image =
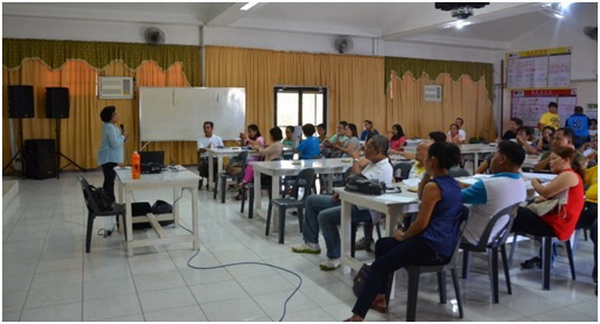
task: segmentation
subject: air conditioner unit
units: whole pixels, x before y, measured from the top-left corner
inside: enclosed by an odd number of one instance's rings
[[[133,89],[134,87],[134,82],[133,77],[114,77],[100,76],[98,84],[98,93],[100,99],[133,99],[134,93]]]
[[[424,98],[426,102],[441,102],[442,100],[442,86],[438,85],[425,85],[424,88]]]

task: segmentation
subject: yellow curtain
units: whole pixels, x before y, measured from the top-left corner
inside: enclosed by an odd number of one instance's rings
[[[119,60],[114,60],[102,69],[96,69],[82,60],[74,59],[67,60],[59,69],[53,70],[40,59],[24,59],[17,68],[3,67],[3,110],[8,112],[7,85],[34,85],[35,118],[23,120],[23,139],[32,139],[55,138],[55,119],[45,119],[45,87],[69,87],[70,113],[69,119],[61,119],[61,136],[60,151],[85,169],[98,168],[96,156],[100,141],[102,122],[99,117],[100,112],[105,106],[114,105],[121,114],[120,123],[124,124],[126,132],[132,135],[125,146],[125,163],[129,163],[132,152],[139,149],[138,98],[131,100],[100,100],[96,94],[98,76],[130,76],[135,78],[137,87],[143,86],[182,87],[189,86],[180,63],[175,63],[165,71],[153,61],[145,61],[135,69],[131,69]],[[195,142],[161,142],[149,144],[149,149],[164,150],[166,156],[182,164],[195,164],[197,159]],[[13,153],[10,146],[11,131],[8,113],[3,113],[3,162],[7,163]],[[14,127],[14,135],[18,134],[17,120],[12,120]],[[68,162],[61,158],[61,166],[65,166]],[[72,165],[67,169],[75,169]]]
[[[395,121],[402,125],[403,129],[408,137],[428,138],[429,131],[440,131],[447,132],[450,124],[454,122],[457,117],[463,118],[465,122],[463,128],[467,134],[467,142],[471,138],[483,138],[490,141],[495,139],[494,124],[492,105],[489,99],[485,80],[481,79],[475,83],[468,75],[464,75],[454,81],[449,74],[439,74],[436,79],[431,79],[424,72],[418,80],[408,71],[401,78],[393,70],[390,75],[386,99],[387,113],[387,119]],[[443,100],[439,103],[433,102],[425,102],[424,97],[424,85],[442,85]]]
[[[328,134],[332,135],[335,131],[338,121],[343,120],[354,123],[360,128],[364,119],[372,120],[376,128],[382,130],[390,128],[385,112],[385,93],[380,86],[383,79],[384,63],[383,57],[373,57],[345,55],[315,54],[229,47],[207,46],[205,49],[206,87],[246,87],[246,124],[256,123],[264,134],[274,125],[274,86],[280,85],[295,86],[328,86],[329,103],[328,108]],[[215,125],[215,132],[218,133],[219,125]]]

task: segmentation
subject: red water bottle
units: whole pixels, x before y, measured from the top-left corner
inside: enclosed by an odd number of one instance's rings
[[[137,151],[134,151],[132,157],[132,179],[140,179],[141,169],[141,163],[140,156]]]

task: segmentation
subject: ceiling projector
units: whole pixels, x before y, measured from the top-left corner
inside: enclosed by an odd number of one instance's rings
[[[473,15],[473,8],[482,8],[490,3],[477,2],[479,3],[457,3],[439,2],[435,2],[435,9],[440,9],[444,11],[450,11],[453,18],[460,19],[466,19]]]

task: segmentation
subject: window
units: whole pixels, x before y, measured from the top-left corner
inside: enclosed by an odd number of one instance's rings
[[[303,125],[307,123],[311,123],[316,126],[321,123],[325,123],[327,114],[327,88],[321,87],[287,87],[279,86],[274,88],[275,102],[275,125],[281,128],[285,134],[285,127],[290,126]]]

